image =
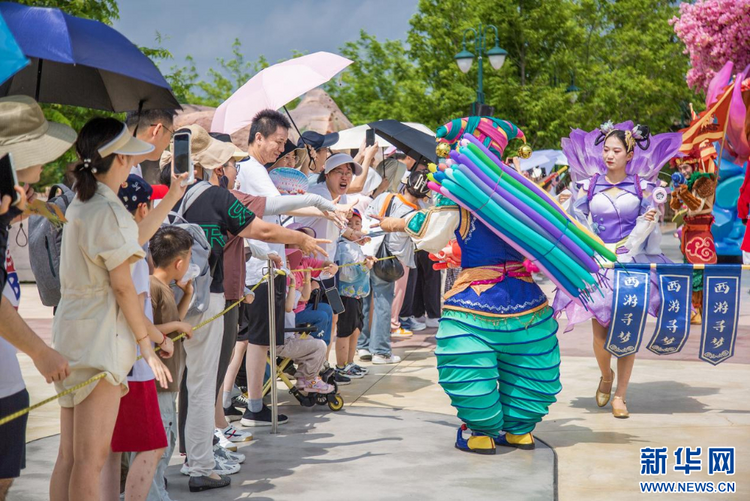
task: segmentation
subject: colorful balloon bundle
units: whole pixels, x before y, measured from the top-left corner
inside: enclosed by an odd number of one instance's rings
[[[600,239],[568,216],[549,195],[514,169],[504,164],[480,139],[471,134],[463,134],[455,150],[451,151],[449,160],[438,168],[432,164],[429,186],[471,212],[489,228],[519,253],[527,257],[545,273],[561,290],[584,303],[590,300],[590,291],[599,288],[594,276],[601,268],[596,260],[597,255],[614,262],[617,256],[608,250]]]

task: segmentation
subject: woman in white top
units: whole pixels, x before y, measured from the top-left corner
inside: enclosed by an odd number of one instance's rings
[[[59,453],[50,484],[50,500],[98,500],[100,495],[100,473],[108,454],[120,399],[128,390],[126,378],[135,361],[137,344],[158,381],[164,386],[171,376],[154,352],[148,334],[142,305],[137,297],[131,276],[131,265],[146,255],[139,243],[139,227],[117,196],[118,189],[126,179],[133,164],[133,156],[149,153],[154,147],[133,137],[122,122],[111,118],[93,118],[81,130],[76,146],[81,162],[75,170],[77,196],[66,211],[68,222],[63,233],[60,268],[61,298],[53,323],[53,347],[69,359],[71,372],[64,381],[54,383],[58,392],[69,390],[101,373],[105,375],[103,379],[76,389],[59,400],[61,407],[61,432]]]
[[[328,158],[323,171],[319,175],[317,183],[309,187],[308,193],[319,195],[325,199],[332,201],[336,200],[341,205],[347,205],[347,193],[354,177],[362,174],[363,170],[362,166],[346,153],[337,153]],[[340,235],[350,239],[358,237],[352,229],[348,228],[342,233],[334,221],[325,218],[315,217],[298,217],[295,221],[314,230],[318,238],[331,240],[331,243],[322,245],[329,256],[335,256],[337,241]]]

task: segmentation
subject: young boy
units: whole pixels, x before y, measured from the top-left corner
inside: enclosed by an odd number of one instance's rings
[[[188,310],[192,294],[192,284],[188,282],[184,284],[181,281],[189,266],[193,241],[192,236],[186,231],[180,228],[167,226],[159,229],[150,242],[150,248],[154,269],[150,282],[150,291],[154,322],[162,332],[186,333],[190,334],[192,327],[183,321]],[[148,498],[149,501],[171,501],[167,493],[164,475],[175,447],[177,438],[176,402],[185,361],[185,354],[182,343],[177,343],[174,356],[165,362],[173,376],[173,382],[165,389],[158,388],[158,401],[161,412],[162,423],[168,440],[167,446],[159,461]],[[174,281],[185,293],[180,303],[176,304],[174,295],[169,285]]]
[[[114,499],[120,495],[120,474],[121,454],[133,452],[125,486],[126,498],[146,498],[157,463],[167,445],[167,440],[163,429],[154,375],[148,364],[142,359],[136,361],[128,377],[129,392],[121,399],[111,444],[112,450],[102,477],[102,499]],[[161,355],[165,358],[170,358],[174,351],[173,341],[154,325],[149,290],[149,266],[145,258],[133,264],[132,273],[133,282],[143,308],[150,340],[159,346]],[[130,175],[117,194],[137,223],[142,222],[150,211],[152,190],[150,185],[137,175]]]
[[[335,261],[339,265],[362,262],[366,263],[353,266],[340,267],[338,288],[345,310],[339,317],[336,343],[336,371],[346,377],[351,378],[361,378],[367,374],[367,370],[353,363],[356,350],[358,337],[364,324],[363,305],[363,298],[370,295],[370,272],[375,262],[375,258],[371,256],[365,257],[361,248],[362,242],[353,242],[342,237],[338,243]],[[354,208],[349,219],[348,227],[359,233],[362,229],[362,214]]]

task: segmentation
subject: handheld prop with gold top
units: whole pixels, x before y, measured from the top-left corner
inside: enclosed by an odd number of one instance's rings
[[[599,265],[596,259],[598,255],[611,262],[617,258],[598,238],[572,220],[548,194],[499,159],[510,138],[523,137],[523,133],[511,122],[487,117],[471,117],[452,121],[437,130],[438,139],[454,144],[454,148],[444,169],[430,169],[431,188],[438,191],[473,213],[489,228],[518,252],[528,257],[560,288],[575,298],[586,300],[590,292],[598,287],[594,274],[598,273]]]
[[[27,216],[38,215],[36,216],[41,216],[49,220],[55,228],[60,229],[67,221],[67,220],[61,210],[57,205],[37,199],[27,204],[26,208],[23,214]]]

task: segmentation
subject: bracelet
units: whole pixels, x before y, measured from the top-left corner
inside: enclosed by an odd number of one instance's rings
[[[167,339],[167,335],[163,333],[162,332],[163,336],[163,340],[159,345],[160,347],[165,343]]]
[[[146,335],[139,339],[136,339],[136,342],[139,343],[145,339],[149,338],[147,333]]]

